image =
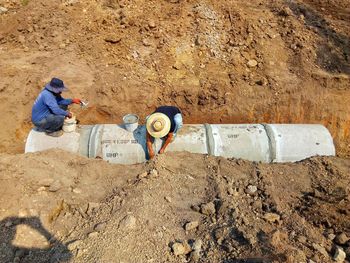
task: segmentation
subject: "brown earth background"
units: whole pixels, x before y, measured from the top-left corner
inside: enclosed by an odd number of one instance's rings
[[[0,189],[0,262],[32,263],[57,262],[112,263],[204,262],[225,263],[262,262],[350,262],[350,4],[348,0],[272,0],[227,0],[0,0],[0,21]],[[121,123],[123,115],[136,112],[142,119],[160,105],[176,105],[183,111],[185,123],[323,123],[333,136],[337,152],[337,157],[315,157],[295,163],[266,164],[187,153],[165,153],[146,163],[128,166],[110,164],[100,159],[89,159],[56,149],[37,153],[23,154],[26,137],[32,126],[30,119],[32,104],[43,87],[53,77],[60,77],[70,89],[64,97],[78,97],[90,102],[87,110],[75,105],[71,108],[82,124]]]
[[[23,152],[24,142],[31,126],[30,121],[31,106],[44,84],[54,76],[62,78],[70,89],[66,96],[83,98],[89,101],[91,107],[86,111],[73,108],[82,124],[101,123],[121,123],[122,115],[132,112],[143,118],[159,105],[168,104],[179,106],[183,112],[186,123],[322,123],[329,129],[333,136],[340,156],[349,156],[350,150],[350,43],[349,39],[350,19],[348,1],[195,1],[147,1],[143,0],[123,1],[104,0],[92,1],[23,1],[8,1],[1,0],[0,4],[11,10],[0,17],[0,75],[0,104],[1,118],[6,128],[0,130],[2,152],[15,153]],[[256,66],[248,66],[251,60],[258,62]]]

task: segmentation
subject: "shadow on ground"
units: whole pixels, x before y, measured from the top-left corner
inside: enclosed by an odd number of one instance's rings
[[[51,263],[66,262],[73,256],[66,246],[59,241],[43,227],[42,223],[38,217],[26,217],[22,218],[18,217],[7,217],[0,222],[0,262],[32,262],[39,263],[49,262]],[[50,244],[48,248],[31,248],[21,247],[12,245],[16,235],[17,227],[20,225],[26,225],[35,230],[47,240]]]

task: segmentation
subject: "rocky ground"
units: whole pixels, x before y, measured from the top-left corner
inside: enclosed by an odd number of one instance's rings
[[[146,164],[130,166],[113,165],[100,160],[93,160],[55,150],[42,153],[0,156],[0,165],[2,176],[0,203],[1,231],[0,262],[223,262],[335,262],[343,262],[350,251],[350,209],[349,178],[350,164],[348,159],[319,157],[292,164],[266,164],[185,153],[165,154]],[[35,162],[36,166],[28,167]]]
[[[350,8],[347,0],[274,0],[229,1],[217,0],[148,0],[0,0],[0,108],[3,127],[0,132],[0,262],[214,262],[350,262],[350,160]],[[317,157],[290,164],[263,164],[183,153],[165,154],[148,163],[130,166],[113,165],[97,159],[93,160],[57,150],[31,154],[23,154],[26,137],[32,126],[30,120],[31,106],[44,84],[54,76],[62,78],[70,89],[65,96],[82,98],[90,102],[87,109],[71,108],[82,124],[119,123],[126,113],[137,113],[142,119],[157,106],[163,104],[177,105],[183,111],[185,123],[322,123],[329,129],[336,145],[337,157]]]

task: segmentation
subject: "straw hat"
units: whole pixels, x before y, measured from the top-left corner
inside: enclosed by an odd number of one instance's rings
[[[157,138],[161,138],[165,136],[169,133],[171,126],[171,122],[168,116],[162,113],[153,113],[153,114],[149,116],[146,122],[146,128],[148,132],[152,137]]]

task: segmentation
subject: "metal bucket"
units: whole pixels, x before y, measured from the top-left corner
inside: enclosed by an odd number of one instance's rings
[[[123,117],[123,119],[124,125],[126,130],[130,132],[131,132],[135,131],[138,127],[138,123],[139,117],[135,114],[128,114]]]

